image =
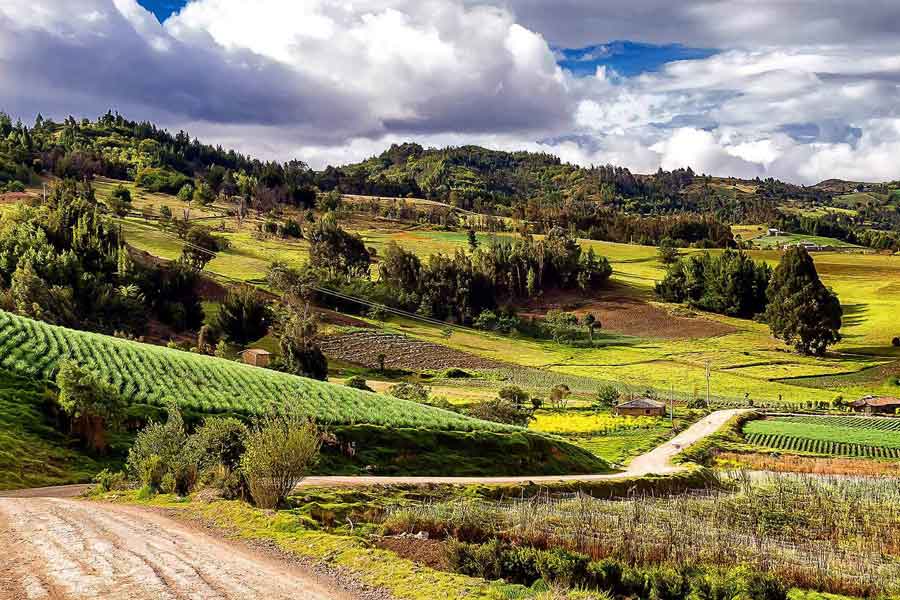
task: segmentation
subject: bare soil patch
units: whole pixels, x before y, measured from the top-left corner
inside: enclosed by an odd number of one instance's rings
[[[373,330],[323,336],[320,340],[320,347],[325,354],[331,357],[372,368],[378,367],[378,354],[385,354],[385,368],[417,370],[428,369],[443,369],[453,367],[477,369],[500,368],[506,366],[502,363],[429,342],[418,340],[401,335],[381,332]]]
[[[602,330],[632,336],[671,339],[695,339],[719,336],[738,331],[733,326],[687,311],[682,314],[675,314],[661,306],[652,304],[644,299],[621,291],[611,291],[599,296],[586,296],[579,293],[554,291],[546,294],[536,301],[529,304],[520,312],[521,316],[544,317],[549,310],[556,309],[575,313],[579,317],[589,312],[594,314],[602,324]]]
[[[717,459],[723,467],[733,463],[738,463],[747,468],[754,470],[825,475],[878,476],[900,476],[900,462],[892,461],[873,460],[857,458],[830,458],[777,454],[724,452],[717,455]]]
[[[424,539],[414,536],[393,536],[377,538],[374,542],[376,547],[391,551],[401,557],[437,570],[449,571],[445,547],[446,541],[431,539]]]

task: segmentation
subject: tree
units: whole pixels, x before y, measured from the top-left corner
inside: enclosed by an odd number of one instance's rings
[[[216,327],[228,341],[243,346],[264,336],[268,329],[271,319],[271,311],[266,301],[251,286],[242,286],[228,292],[215,319]]]
[[[498,397],[502,400],[509,402],[517,408],[522,408],[529,400],[529,395],[520,387],[513,385],[505,385],[498,393]]]
[[[475,233],[474,229],[470,228],[467,231],[467,238],[468,246],[471,252],[473,252],[477,249],[479,244],[476,233]]]
[[[279,340],[279,345],[286,370],[297,375],[322,380],[327,380],[328,366],[327,360],[316,342],[316,338],[318,331],[318,323],[308,303],[301,306],[283,306],[278,309],[276,321]]]
[[[210,185],[206,181],[201,179],[197,183],[196,187],[193,192],[191,200],[194,203],[201,206],[206,206],[213,203],[216,197],[216,193]]]
[[[658,255],[661,262],[666,265],[672,264],[678,260],[679,256],[677,247],[672,239],[667,236],[660,241],[658,248]]]
[[[61,364],[56,377],[56,383],[59,389],[58,402],[63,411],[71,418],[73,431],[83,440],[90,449],[102,453],[106,451],[107,445],[106,432],[110,429],[117,429],[124,419],[126,406],[124,399],[119,395],[114,387],[103,380],[94,372],[81,367],[73,361],[65,360]]]
[[[361,238],[357,235],[348,233],[338,226],[332,215],[325,215],[308,233],[310,265],[314,268],[323,270],[334,276],[355,277],[368,277],[371,258]]]
[[[186,243],[182,250],[181,262],[197,272],[201,271],[216,255],[223,245],[223,241],[206,227],[195,225],[188,228],[184,235],[184,239]]]
[[[599,388],[593,405],[597,410],[614,406],[620,397],[620,392],[614,385],[606,384]]]
[[[564,384],[557,384],[550,390],[549,401],[554,408],[561,409],[566,407],[568,397],[571,392],[570,388]]]
[[[812,258],[803,247],[791,247],[786,251],[774,272],[767,294],[769,302],[765,317],[773,334],[795,348],[799,352],[806,354],[822,355],[828,347],[841,339],[839,331],[842,324],[842,308],[836,295],[825,287],[820,280]]]
[[[601,322],[593,315],[595,314],[589,312],[584,315],[581,320],[582,324],[586,327],[589,337],[589,343],[593,346],[593,338],[594,330],[602,327]]]
[[[336,188],[322,195],[319,200],[319,206],[322,211],[327,212],[333,212],[338,210],[342,203],[342,195]]]
[[[186,182],[179,190],[177,194],[178,199],[183,202],[188,203],[192,201],[194,192],[194,188],[192,184]]]
[[[572,313],[555,310],[549,310],[545,318],[545,324],[549,330],[554,340],[559,343],[572,337],[572,328],[578,324],[578,318]]]
[[[130,191],[124,185],[119,184],[112,191],[107,201],[107,205],[112,212],[118,216],[123,217],[127,215],[132,205],[132,199]]]

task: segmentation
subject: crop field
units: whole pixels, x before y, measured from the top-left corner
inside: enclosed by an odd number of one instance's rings
[[[182,408],[204,413],[223,413],[256,414],[291,403],[320,422],[334,425],[362,423],[400,427],[404,426],[457,431],[521,431],[514,427],[482,421],[427,406],[220,359],[102,335],[65,329],[0,311],[0,367],[20,375],[41,379],[51,378],[61,360],[68,357],[95,370],[117,388],[132,404],[161,405],[168,399],[175,399]]]
[[[771,236],[767,235],[754,238],[752,241],[755,246],[759,248],[766,249],[776,248],[785,244],[793,244],[802,241],[808,241],[823,246],[828,246],[836,248],[860,248],[862,247],[838,239],[826,237],[801,234],[786,233],[778,236]]]
[[[749,422],[743,430],[748,443],[762,447],[809,453],[842,456],[895,459],[900,457],[900,419],[845,416],[832,417],[822,416],[796,416],[792,417],[779,417]]]

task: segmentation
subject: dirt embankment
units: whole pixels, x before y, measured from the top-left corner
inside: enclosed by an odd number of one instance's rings
[[[520,311],[520,317],[544,317],[548,311],[554,309],[572,312],[580,317],[591,312],[603,326],[601,330],[630,336],[671,339],[694,339],[718,336],[738,331],[730,325],[687,311],[683,314],[675,314],[642,298],[619,292],[606,292],[600,297],[588,297],[572,292],[552,292],[529,304]]]

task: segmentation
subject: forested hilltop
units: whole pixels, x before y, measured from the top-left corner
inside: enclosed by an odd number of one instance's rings
[[[16,192],[45,175],[84,180],[98,175],[135,181],[142,189],[173,194],[202,202],[220,196],[242,199],[241,206],[265,213],[283,205],[313,207],[318,193],[336,190],[344,194],[423,198],[441,201],[463,210],[527,221],[533,233],[546,233],[558,225],[577,235],[593,239],[656,245],[668,238],[681,245],[734,246],[730,226],[736,224],[768,224],[790,233],[827,236],[854,244],[892,250],[900,249],[900,192],[895,184],[869,184],[829,180],[816,186],[799,186],[772,179],[743,180],[696,174],[691,168],[640,175],[612,165],[585,167],[568,164],[548,153],[498,151],[472,146],[426,149],[415,143],[395,144],[380,154],[359,163],[315,171],[299,159],[283,163],[261,161],[221,147],[204,144],[182,131],[174,135],[149,122],[132,121],[110,111],[94,121],[69,117],[61,124],[39,116],[32,126],[16,123],[0,112],[0,191]]]

